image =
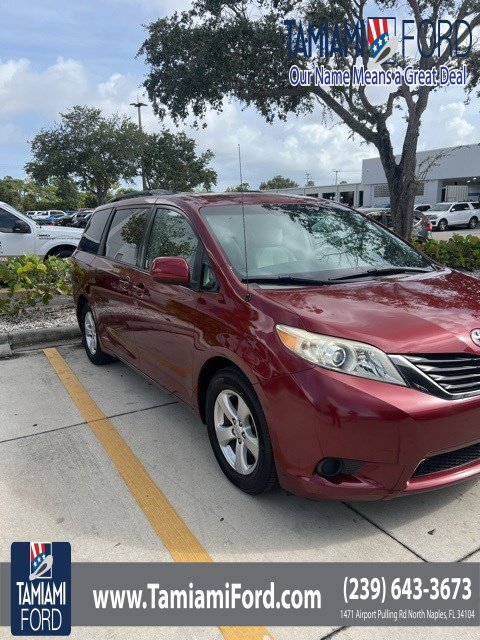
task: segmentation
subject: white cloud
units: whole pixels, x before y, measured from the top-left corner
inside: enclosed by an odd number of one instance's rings
[[[189,0],[108,0],[109,4],[132,5],[139,7],[148,12],[159,16],[173,13],[175,10],[179,12],[190,8],[193,3]]]
[[[446,104],[440,105],[440,112],[445,114],[446,121],[444,121],[444,125],[447,131],[451,133],[456,139],[458,144],[470,142],[475,139],[476,127],[465,117],[467,114],[467,106],[462,102],[451,102]]]
[[[38,111],[55,115],[60,111],[68,106],[84,99],[88,93],[88,81],[84,67],[80,62],[70,59],[59,57],[54,65],[48,67],[42,72],[34,71],[28,59],[11,60],[4,62],[0,61],[0,119],[27,111]]]

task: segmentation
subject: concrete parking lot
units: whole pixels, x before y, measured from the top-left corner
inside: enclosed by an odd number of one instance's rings
[[[237,491],[223,476],[214,459],[204,427],[189,410],[119,363],[97,368],[88,361],[79,343],[57,347],[58,354],[101,410],[190,531],[214,561],[415,561],[480,561],[480,482],[468,482],[448,489],[382,503],[360,503],[316,502],[293,496],[281,490],[257,499]],[[0,362],[2,401],[0,405],[0,550],[0,561],[8,561],[10,544],[13,540],[47,539],[71,541],[73,561],[172,561],[171,544],[162,539],[106,451],[69,394],[43,350],[23,352]],[[478,638],[478,628],[268,628],[268,634],[278,640],[318,640],[335,636],[338,640],[401,638]],[[220,629],[124,628],[95,629],[73,628],[72,639],[221,639]],[[162,522],[162,503],[158,503],[156,517]],[[0,627],[0,638],[10,637],[8,630]]]
[[[447,240],[454,235],[459,235],[464,236],[471,235],[480,236],[480,226],[473,230],[460,228],[450,229],[446,231],[442,232],[437,231],[433,232],[433,238],[436,240]]]

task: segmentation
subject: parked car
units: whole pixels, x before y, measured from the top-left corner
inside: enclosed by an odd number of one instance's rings
[[[422,212],[415,210],[413,213],[413,219],[412,238],[419,242],[425,242],[432,238],[432,224]],[[393,230],[393,220],[391,211],[383,209],[368,209],[363,212],[364,214],[382,224],[389,229]]]
[[[195,410],[204,423],[219,466],[232,483],[249,494],[260,494],[280,484],[288,491],[315,498],[358,499],[390,498],[445,486],[480,474],[480,280],[438,265],[380,225],[356,211],[317,199],[283,194],[249,193],[163,195],[155,193],[112,201],[96,209],[74,255],[74,300],[87,356],[96,366],[118,358]]]
[[[67,257],[71,255],[77,246],[81,236],[81,231],[76,229],[67,229],[63,230],[37,223],[8,204],[0,201],[0,260],[24,254],[35,254],[45,257],[52,255]]]
[[[73,227],[74,214],[70,214],[61,217],[53,221],[52,224],[55,226],[60,226]]]
[[[431,207],[433,205],[429,204],[417,204],[419,205],[415,205],[415,210],[419,211],[424,212],[428,211]]]
[[[54,214],[66,215],[65,214],[65,212],[61,210],[48,210],[44,211],[39,211],[33,212],[32,219],[36,220],[41,219],[48,219]]]
[[[478,223],[480,211],[480,203],[464,202],[445,202],[443,203],[438,203],[431,207],[426,214],[428,218],[432,223],[433,227],[440,231],[444,231],[451,227],[464,226],[471,229],[475,229]]]
[[[89,221],[93,214],[93,212],[87,212],[85,216],[78,218],[74,219],[73,226],[74,226],[78,228],[86,228],[86,225],[87,227]]]
[[[49,224],[54,224],[55,222],[64,218],[67,217],[66,214],[62,213],[53,213],[45,220],[47,220]]]
[[[93,213],[93,210],[85,210],[87,209],[76,212],[74,216],[74,223],[77,223],[84,219],[88,216]]]

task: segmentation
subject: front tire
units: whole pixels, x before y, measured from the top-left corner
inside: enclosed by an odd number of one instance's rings
[[[478,222],[478,218],[474,216],[469,220],[468,227],[470,229],[475,229],[477,226]]]
[[[83,307],[81,319],[82,342],[89,360],[96,365],[102,365],[114,361],[114,358],[107,354],[101,349],[95,320],[91,306],[88,303]]]
[[[207,391],[206,404],[206,415],[209,438],[217,461],[226,477],[237,487],[248,494],[255,495],[269,492],[277,486],[278,482],[273,452],[267,424],[260,402],[248,380],[240,371],[232,367],[228,367],[217,373],[211,381]]]
[[[443,220],[440,220],[437,226],[438,231],[446,231],[448,228],[448,224],[446,219],[441,219]]]

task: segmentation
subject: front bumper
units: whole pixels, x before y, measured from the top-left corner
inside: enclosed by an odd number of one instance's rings
[[[480,474],[480,458],[462,466],[414,477],[414,472],[424,459],[472,445],[480,442],[480,396],[463,400],[445,400],[410,388],[358,378],[314,367],[291,375],[274,379],[260,385],[259,392],[270,429],[280,483],[286,489],[294,493],[320,499],[363,500],[385,499],[440,488]],[[319,476],[314,469],[323,457],[336,457],[363,461],[364,465],[353,475],[340,475],[330,479]]]

